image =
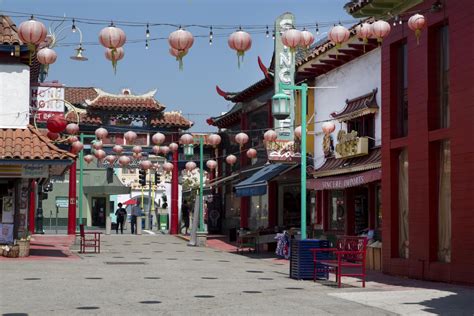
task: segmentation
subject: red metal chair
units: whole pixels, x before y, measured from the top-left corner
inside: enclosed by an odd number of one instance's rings
[[[313,254],[314,274],[314,281],[316,281],[317,272],[334,272],[336,277],[336,282],[338,283],[338,287],[341,287],[341,278],[344,276],[357,277],[361,277],[363,287],[365,287],[366,269],[366,255],[367,237],[345,236],[337,240],[335,248],[321,248],[311,249]],[[353,272],[345,273],[342,268],[360,269],[360,273],[355,273]],[[328,259],[317,259],[317,254],[326,251]]]
[[[85,232],[84,229],[84,224],[80,224],[80,233],[75,235],[80,237],[80,253],[84,253],[86,252],[86,248],[94,248],[94,253],[100,253],[100,238],[101,232]]]

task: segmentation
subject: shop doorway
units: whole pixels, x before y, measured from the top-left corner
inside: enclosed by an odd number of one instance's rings
[[[354,224],[355,222],[354,231],[356,235],[360,234],[369,227],[369,220],[368,199],[368,195],[369,195],[367,187],[359,187],[355,189],[354,203],[355,219]]]
[[[107,201],[106,197],[92,197],[91,201],[92,203],[92,226],[99,227],[105,227],[106,209],[106,201]]]

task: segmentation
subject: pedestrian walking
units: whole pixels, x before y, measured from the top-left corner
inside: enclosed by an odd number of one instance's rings
[[[186,201],[184,201],[181,208],[181,215],[183,224],[180,229],[180,232],[182,232],[182,229],[185,228],[185,235],[189,234],[188,233],[189,226],[190,220],[189,218],[190,212],[189,206],[188,206]]]
[[[122,235],[123,233],[123,228],[125,220],[127,216],[127,211],[121,206],[123,206],[122,203],[118,203],[118,208],[115,213],[117,221],[116,226],[116,234],[118,234],[119,228],[120,225],[120,229]]]
[[[139,205],[139,201],[137,198],[136,203],[132,208],[131,211],[131,232],[132,234],[136,234],[137,232],[137,216],[141,216],[141,208]]]

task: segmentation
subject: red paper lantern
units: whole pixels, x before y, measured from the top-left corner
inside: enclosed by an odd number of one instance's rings
[[[101,140],[106,138],[108,134],[108,131],[104,128],[98,128],[97,130],[96,128],[95,134],[97,138]]]
[[[185,166],[186,170],[190,171],[194,170],[197,166],[195,162],[191,161],[190,161],[188,162],[187,162]]]
[[[417,39],[417,44],[419,44],[419,38],[421,34],[422,29],[425,27],[426,23],[425,17],[423,15],[419,14],[414,14],[416,15],[411,16],[408,21],[408,25],[411,30],[415,32],[415,35]]]
[[[132,131],[129,131],[124,134],[124,138],[126,139],[128,145],[129,144],[133,144],[133,143],[136,139],[137,138],[137,134],[136,133]]]
[[[272,142],[276,141],[277,137],[277,133],[273,130],[269,130],[264,133],[264,140],[267,142]]]
[[[89,154],[84,156],[84,161],[89,164],[90,163],[93,161],[94,157],[94,156]]]
[[[71,152],[75,154],[79,153],[83,148],[85,146],[79,141],[75,141],[77,142],[72,143],[71,148]]]
[[[334,43],[335,43],[337,48],[339,48],[340,47],[342,43],[346,42],[349,38],[350,37],[350,33],[348,29],[341,25],[336,25],[330,30],[328,34],[328,38]]]
[[[48,119],[46,124],[49,131],[55,133],[59,133],[63,132],[66,128],[67,124],[67,121],[63,116],[59,115],[54,115]]]
[[[185,145],[189,145],[194,143],[194,139],[192,135],[188,134],[185,134],[180,137],[180,142]]]
[[[253,159],[257,157],[257,150],[256,150],[252,148],[251,148],[249,149],[248,149],[246,154],[248,158]]]
[[[168,146],[171,152],[175,152],[179,149],[179,145],[176,143],[170,143],[169,146]]]
[[[126,41],[126,37],[125,32],[121,29],[112,25],[110,26],[102,29],[99,34],[99,41],[103,46],[107,48],[114,49],[122,47],[124,45]]]
[[[163,165],[163,170],[165,170],[167,172],[171,172],[173,169],[173,164],[169,162],[165,162]]]
[[[116,159],[116,156],[114,155],[107,155],[105,158],[105,159],[109,164],[113,165]]]
[[[140,162],[140,165],[139,163],[141,169],[146,170],[151,169],[153,167],[153,163],[151,161],[147,160],[144,160]]]
[[[166,138],[164,134],[160,133],[157,133],[152,136],[152,142],[157,145],[161,145],[165,140]]]
[[[57,57],[57,55],[55,51],[49,48],[45,47],[45,48],[40,49],[37,53],[36,57],[39,63],[44,65],[48,65],[52,64],[56,61]]]
[[[371,24],[367,23],[363,23],[356,26],[356,33],[358,38],[362,40],[365,44],[372,35],[372,28]]]
[[[285,46],[289,47],[291,51],[295,52],[296,47],[300,45],[302,41],[302,36],[301,31],[300,31],[296,29],[289,29],[282,34],[281,38],[282,42]]]
[[[170,148],[167,146],[161,146],[160,148],[160,152],[161,152],[165,155],[166,155],[170,152]]]
[[[247,134],[243,133],[238,133],[235,137],[235,141],[242,146],[248,142],[249,138]]]
[[[121,167],[122,166],[127,166],[131,161],[131,159],[127,156],[120,156],[118,160]]]
[[[134,146],[132,150],[133,152],[133,153],[137,154],[141,154],[142,150],[142,147],[137,145],[135,146]]]
[[[173,32],[169,35],[168,41],[170,46],[174,49],[180,52],[189,50],[192,46],[194,42],[194,38],[192,34],[188,31],[186,30],[180,29]]]
[[[156,145],[152,147],[152,152],[156,155],[160,154],[160,146],[159,146]]]
[[[47,34],[47,30],[44,24],[38,21],[32,19],[28,21],[22,22],[18,28],[18,35],[20,39],[23,43],[28,44],[37,45],[41,43],[45,40]]]
[[[335,124],[332,122],[326,122],[322,124],[322,130],[324,134],[328,135],[335,131]]]
[[[209,160],[206,162],[206,166],[211,170],[214,170],[217,166],[217,162],[214,160]]]
[[[95,150],[94,152],[94,156],[99,160],[101,160],[105,158],[106,156],[106,152],[104,150],[100,149],[99,150]]]
[[[68,139],[68,142],[71,144],[77,141],[79,141],[78,137],[74,136],[70,136]]]
[[[391,28],[389,23],[380,19],[372,24],[372,34],[376,37],[378,42],[382,42],[385,37],[390,33]]]
[[[124,58],[124,51],[123,47],[119,47],[121,48],[114,49],[106,48],[105,53],[104,52],[106,59],[107,59],[113,62],[116,62]]]
[[[53,141],[57,140],[60,136],[59,133],[48,132],[47,135],[48,138]]]
[[[96,150],[102,149],[103,148],[103,144],[102,141],[95,141],[92,143],[92,147]]]
[[[310,46],[314,41],[314,37],[312,33],[306,30],[303,30],[301,33],[301,38],[300,45],[308,49]]]
[[[221,137],[217,134],[211,134],[210,136],[209,134],[208,140],[209,144],[213,146],[217,146],[218,145],[221,143]]]
[[[112,149],[113,151],[114,152],[119,155],[123,152],[123,147],[120,145],[114,145]]]
[[[232,155],[228,155],[226,158],[226,162],[230,165],[232,165],[236,163],[237,159],[237,157],[236,156],[231,154]]]
[[[79,128],[78,124],[72,123],[68,123],[70,124],[67,124],[66,128],[66,132],[69,134],[73,135],[78,133],[79,132]]]
[[[302,133],[301,126],[299,126],[295,128],[294,132],[295,136],[299,139],[301,139]]]
[[[237,52],[238,61],[238,65],[240,68],[240,64],[244,57],[245,52],[247,51],[251,48],[252,44],[252,40],[250,34],[244,31],[240,30],[231,34],[228,39],[228,43],[229,47]]]

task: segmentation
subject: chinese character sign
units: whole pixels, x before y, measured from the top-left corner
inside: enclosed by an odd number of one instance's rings
[[[64,97],[64,88],[60,86],[45,86],[31,86],[31,109],[38,114],[36,114],[36,122],[45,122],[51,117],[59,114],[64,115],[65,106],[63,101]]]

